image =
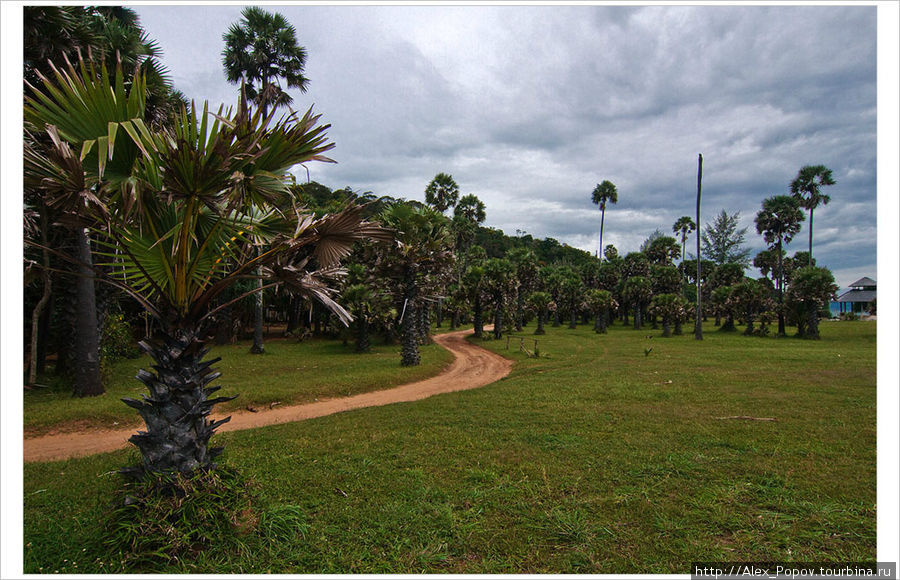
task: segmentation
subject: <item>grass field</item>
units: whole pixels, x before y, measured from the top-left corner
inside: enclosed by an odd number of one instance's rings
[[[862,561],[875,559],[876,443],[876,322],[822,323],[822,341],[749,337],[720,333],[707,325],[702,343],[687,335],[663,340],[658,332],[613,326],[608,335],[595,335],[588,327],[551,329],[538,340],[542,358],[525,358],[515,338],[482,344],[517,361],[511,376],[490,386],[414,402],[354,411],[303,422],[218,435],[228,445],[223,459],[252,480],[267,505],[298,512],[302,521],[289,531],[245,535],[166,567],[132,570],[172,573],[687,573],[690,562],[727,560]],[[120,571],[121,564],[101,547],[98,524],[120,479],[111,472],[135,459],[128,450],[84,459],[24,466],[26,573]],[[775,422],[721,418],[736,416],[775,418]],[[534,348],[526,329],[526,348]],[[278,356],[262,359],[280,365]],[[336,383],[344,367],[333,372]]]
[[[373,345],[371,352],[361,355],[355,353],[352,341],[347,347],[337,340],[307,339],[301,343],[291,339],[267,340],[263,356],[249,354],[249,342],[212,348],[208,358],[221,357],[221,361],[213,367],[221,373],[222,396],[238,394],[238,398],[215,408],[227,411],[252,406],[265,406],[277,401],[283,404],[311,402],[317,399],[343,397],[415,381],[434,375],[452,361],[452,355],[434,344],[421,347],[422,363],[419,367],[400,367],[399,346]],[[147,388],[134,377],[140,367],[150,369],[151,361],[147,355],[136,359],[118,361],[110,371],[105,394],[91,398],[72,398],[70,389],[63,387],[27,391],[24,398],[26,435],[37,435],[51,431],[73,431],[94,428],[113,428],[141,424],[141,418],[121,401],[122,397],[139,398]]]

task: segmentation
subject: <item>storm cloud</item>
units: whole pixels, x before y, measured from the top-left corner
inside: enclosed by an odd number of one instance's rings
[[[657,228],[667,233],[681,215],[694,215],[698,153],[704,156],[702,223],[710,222],[719,211],[739,212],[753,253],[765,247],[752,222],[765,197],[787,193],[791,181],[804,164],[824,164],[833,170],[837,184],[827,189],[832,203],[815,211],[814,253],[819,263],[831,268],[842,286],[862,276],[876,277],[876,6],[309,6],[272,6],[296,27],[299,41],[309,51],[306,74],[311,80],[308,93],[293,92],[295,110],[313,106],[331,126],[336,164],[311,164],[309,177],[327,185],[422,200],[426,184],[438,171],[452,173],[463,193],[476,193],[487,205],[487,225],[514,235],[516,229],[595,252],[599,234],[599,212],[589,199],[595,184],[607,178],[618,186],[620,203],[607,209],[604,239],[624,252],[635,250]],[[134,6],[149,36],[158,40],[176,86],[192,99],[234,104],[237,89],[225,81],[221,63],[222,33],[240,18],[240,6]],[[805,250],[807,225],[787,250]]]

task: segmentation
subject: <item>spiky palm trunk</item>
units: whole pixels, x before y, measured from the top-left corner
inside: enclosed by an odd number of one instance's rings
[[[496,306],[494,314],[494,327],[493,332],[494,338],[499,340],[502,336],[504,320],[503,313],[503,300],[502,295],[495,296]]]
[[[609,318],[609,308],[604,308],[601,313],[599,323],[599,332],[604,334],[607,333],[608,322]]]
[[[406,269],[404,294],[406,310],[403,314],[401,329],[402,338],[401,361],[402,366],[416,366],[420,364],[420,355],[418,349],[418,342],[419,336],[415,305],[418,292],[415,265],[408,265]]]
[[[476,296],[473,306],[473,314],[474,336],[477,338],[481,338],[483,334],[483,310],[480,296]]]
[[[524,321],[524,293],[521,288],[522,287],[517,287],[517,291],[516,304],[517,304],[516,311],[515,330],[518,332],[522,332]]]
[[[595,314],[594,325],[594,332],[597,333],[601,333],[602,317],[602,316],[599,312]]]
[[[139,477],[145,473],[192,473],[199,469],[215,468],[213,460],[224,448],[209,448],[209,440],[218,426],[228,421],[230,417],[217,421],[210,421],[208,417],[215,404],[231,400],[236,397],[209,398],[220,386],[207,386],[221,375],[210,368],[219,358],[203,361],[208,351],[203,345],[201,330],[194,324],[174,324],[164,328],[155,339],[139,343],[141,349],[153,359],[156,373],[141,369],[136,377],[147,386],[149,393],[140,400],[126,398],[122,401],[137,410],[146,423],[146,429],[132,436],[129,441],[138,447],[143,457],[142,465],[124,469],[125,473]]]
[[[640,330],[642,326],[642,307],[640,304],[636,304],[634,308],[634,321],[633,328],[636,330]]]

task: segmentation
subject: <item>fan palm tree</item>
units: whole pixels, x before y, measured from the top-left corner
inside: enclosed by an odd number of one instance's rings
[[[248,7],[243,10],[241,21],[232,25],[223,36],[226,46],[222,54],[227,81],[239,84],[253,102],[261,108],[265,118],[270,106],[274,112],[279,106],[289,106],[293,98],[279,85],[279,79],[284,79],[288,87],[296,88],[305,93],[309,82],[303,75],[306,59],[305,47],[298,46],[294,27],[279,13],[270,13],[258,7]],[[264,352],[263,337],[263,320],[264,316],[263,293],[260,289],[256,296],[256,309],[254,315],[254,335],[251,353],[260,354]],[[262,253],[262,247],[258,247],[258,253]]]
[[[418,344],[420,335],[418,326],[423,286],[427,284],[429,276],[441,274],[452,258],[449,228],[445,216],[425,206],[415,207],[407,203],[398,202],[391,205],[380,215],[380,221],[395,231],[397,244],[381,257],[382,266],[391,277],[398,280],[402,287],[400,293],[401,331],[402,339],[401,362],[402,366],[414,366],[420,363]]]
[[[778,292],[778,335],[784,335],[786,331],[783,305],[784,283],[783,245],[790,242],[800,229],[800,225],[804,218],[797,199],[791,196],[781,195],[770,197],[763,201],[762,208],[757,214],[755,221],[758,233],[763,234],[764,239],[774,253],[777,261],[776,280],[776,288]]]
[[[685,259],[686,241],[689,234],[696,230],[696,222],[688,216],[681,216],[673,225],[673,233],[678,234],[680,237],[682,245],[682,253],[681,257],[682,269],[682,280],[684,277],[684,268],[683,266]]]
[[[168,128],[152,130],[142,121],[143,85],[138,75],[128,94],[119,69],[113,83],[103,67],[99,75],[82,62],[79,71],[71,65],[25,101],[25,119],[31,130],[44,134],[53,145],[45,149],[27,146],[25,157],[26,181],[40,187],[49,205],[67,209],[70,218],[91,228],[99,243],[97,279],[115,286],[136,300],[158,322],[157,335],[140,346],[153,359],[155,372],[141,370],[137,377],[150,391],[140,400],[123,400],[143,417],[147,427],[129,439],[142,453],[142,465],[125,470],[131,474],[185,472],[211,468],[220,450],[208,447],[215,428],[229,419],[210,421],[208,417],[214,405],[231,397],[210,397],[219,387],[209,385],[220,375],[210,367],[219,359],[205,361],[204,337],[206,324],[215,312],[214,300],[241,280],[262,277],[269,287],[281,285],[324,304],[346,323],[351,316],[334,300],[331,283],[344,272],[338,265],[358,239],[391,239],[387,230],[362,220],[359,206],[317,219],[298,210],[288,215],[271,211],[261,201],[288,194],[288,169],[297,163],[328,160],[323,154],[333,147],[316,115],[292,116],[274,123],[257,109],[252,115],[243,97],[234,111],[220,109],[217,116],[184,107]],[[252,238],[265,239],[268,250],[256,254]],[[77,258],[52,249],[55,254],[77,262]]]
[[[603,251],[603,246],[602,242],[605,214],[607,203],[617,204],[617,188],[612,182],[605,180],[596,186],[592,193],[592,202],[598,205],[601,212],[601,221],[600,236],[598,254]],[[602,260],[602,253],[600,259]]]
[[[427,186],[425,190],[425,201],[437,211],[443,213],[449,208],[455,206],[459,197],[459,187],[451,175],[441,172],[436,175]],[[468,212],[468,207],[466,208],[468,213],[473,213],[477,215],[477,204],[474,204],[473,212]]]
[[[809,259],[808,266],[812,266],[813,213],[818,204],[827,205],[830,201],[830,196],[821,193],[820,189],[825,186],[830,186],[836,183],[832,176],[832,171],[823,165],[808,165],[801,168],[797,176],[790,185],[791,193],[799,201],[801,206],[809,211]]]
[[[292,104],[292,98],[280,85],[279,79],[283,79],[289,88],[296,88],[305,93],[308,88],[309,80],[303,75],[307,56],[305,48],[297,43],[295,28],[279,13],[271,13],[257,7],[248,7],[243,10],[241,20],[231,26],[223,36],[226,46],[222,54],[226,77],[229,82],[245,86],[248,97],[267,114],[269,107],[273,109]]]
[[[796,270],[791,277],[788,301],[796,305],[806,319],[805,331],[800,332],[804,325],[802,323],[798,324],[798,334],[806,338],[816,340],[820,339],[818,324],[819,319],[818,312],[828,306],[838,288],[834,280],[833,274],[827,268],[808,266]]]
[[[608,325],[610,311],[616,308],[617,304],[611,292],[607,290],[595,289],[589,289],[586,294],[587,305],[594,314],[595,318],[594,332],[606,334]]]
[[[546,322],[548,310],[552,302],[552,298],[549,293],[541,291],[530,293],[528,300],[530,306],[536,311],[537,317],[537,326],[534,334],[539,335],[545,334],[544,324]]]

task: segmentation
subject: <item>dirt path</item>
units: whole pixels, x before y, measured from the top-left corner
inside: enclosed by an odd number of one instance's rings
[[[441,374],[428,379],[384,390],[365,393],[349,397],[276,408],[257,412],[237,411],[231,414],[231,421],[221,426],[218,431],[232,431],[303,420],[360,408],[419,400],[438,394],[483,387],[508,375],[512,365],[511,361],[466,341],[464,337],[473,331],[467,330],[432,336],[434,341],[456,355],[453,361]],[[29,462],[58,460],[117,450],[128,445],[128,438],[135,432],[134,428],[119,430],[93,430],[87,433],[71,433],[33,437],[24,440],[24,461]]]

